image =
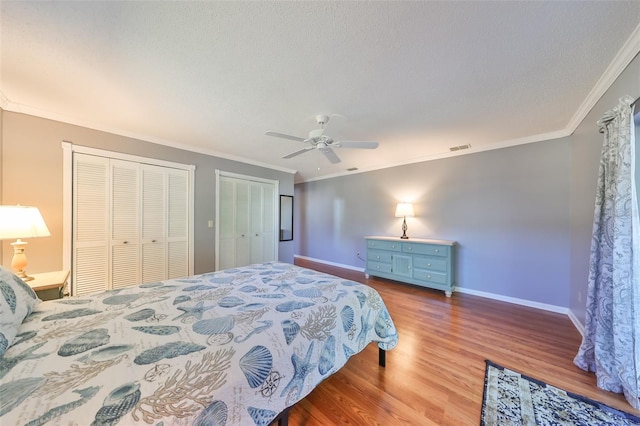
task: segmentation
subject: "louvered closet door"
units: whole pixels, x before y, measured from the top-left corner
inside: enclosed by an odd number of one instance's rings
[[[167,177],[166,168],[149,165],[142,165],[141,169],[142,173],[141,231],[142,283],[156,282],[166,279],[168,274],[166,234],[167,210],[166,206],[167,200]]]
[[[225,269],[249,264],[249,189],[248,182],[238,179],[222,177],[219,183],[219,200],[220,204],[219,211],[219,262],[218,269]]]
[[[250,197],[250,224],[251,252],[250,263],[260,263],[274,260],[275,253],[274,242],[274,185],[252,182],[250,185],[251,196]]]
[[[219,208],[219,251],[218,256],[219,262],[218,269],[227,269],[235,266],[235,185],[233,181],[225,178],[220,178],[219,185],[219,193],[218,197],[220,205]]]
[[[167,192],[167,212],[168,216],[167,221],[167,260],[168,274],[167,279],[175,278],[187,276],[189,273],[189,175],[186,170],[172,169],[166,169],[168,189]]]
[[[111,288],[115,289],[140,284],[141,279],[140,240],[140,213],[139,164],[127,161],[111,160],[111,166]]]
[[[236,194],[235,205],[236,227],[235,266],[245,266],[250,264],[250,215],[250,202],[249,181],[236,180]]]
[[[109,159],[89,155],[75,154],[73,164],[73,210],[74,214],[73,227],[73,254],[72,258],[73,270],[73,294],[80,295],[107,289],[109,278]]]

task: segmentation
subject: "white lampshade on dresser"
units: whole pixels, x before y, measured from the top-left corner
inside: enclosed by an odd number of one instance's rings
[[[25,247],[27,243],[21,240],[23,238],[30,238],[50,236],[51,235],[42,217],[38,208],[18,205],[12,206],[2,205],[0,208],[0,240],[13,239],[18,239],[10,245],[13,245],[14,253],[12,260],[11,265],[17,275],[25,281],[33,279],[26,274],[27,259],[25,252]]]

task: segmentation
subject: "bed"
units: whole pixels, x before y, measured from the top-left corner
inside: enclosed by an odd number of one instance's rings
[[[362,284],[285,263],[271,262],[171,280],[85,296],[39,302],[29,287],[5,269],[0,270],[0,353],[4,352],[0,361],[0,425],[77,424],[113,425],[148,424],[160,426],[177,425],[268,425],[278,418],[286,419],[286,410],[311,392],[318,384],[341,368],[347,360],[371,342],[378,342],[383,366],[385,351],[394,348],[398,340],[397,331],[382,299],[374,289]]]

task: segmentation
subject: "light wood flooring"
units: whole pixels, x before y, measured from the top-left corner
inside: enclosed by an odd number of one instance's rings
[[[387,305],[399,333],[399,345],[388,353],[386,368],[378,367],[378,349],[375,343],[369,344],[360,354],[353,356],[341,370],[327,379],[290,411],[289,422],[291,426],[320,425],[479,425],[486,359],[553,385],[638,415],[621,395],[599,390],[595,384],[595,376],[578,369],[572,361],[582,340],[568,316],[456,292],[450,299],[442,292],[376,278],[366,279],[361,272],[329,266],[296,258],[295,264],[367,284],[379,292]]]

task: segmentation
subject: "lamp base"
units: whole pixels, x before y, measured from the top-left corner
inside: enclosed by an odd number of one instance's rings
[[[17,276],[20,278],[25,282],[30,281],[34,279],[33,277],[27,275],[25,271],[16,271],[15,274]]]
[[[25,269],[27,265],[27,259],[25,253],[25,247],[27,243],[19,239],[11,244],[14,250],[14,254],[12,260],[11,265],[14,270],[16,275],[24,281],[28,281],[33,280],[33,277],[29,277],[26,273]]]
[[[406,222],[406,216],[403,221],[402,227],[403,233],[403,235],[399,238],[403,239],[407,239],[409,238],[406,234],[407,228],[408,230]]]

